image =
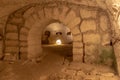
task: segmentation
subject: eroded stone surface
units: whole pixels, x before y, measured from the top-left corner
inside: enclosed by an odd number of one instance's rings
[[[108,28],[108,20],[106,16],[104,15],[105,16],[101,16],[100,19],[100,26],[103,31],[106,31]]]
[[[17,31],[17,26],[16,25],[8,24],[7,25],[6,31],[8,32],[12,32]]]
[[[83,43],[78,41],[79,42],[73,42],[73,47],[76,48],[82,48],[83,47]]]
[[[96,18],[96,13],[97,15],[96,11],[89,10],[85,9],[81,9],[80,12],[82,18]]]
[[[94,31],[96,30],[96,24],[94,20],[84,20],[81,25],[80,27],[81,31],[81,32]]]
[[[7,31],[11,33],[8,33],[6,32],[6,39],[18,40],[18,30],[15,29],[17,28],[22,28],[21,30],[24,29],[25,26],[27,30],[20,31],[23,32],[20,35],[20,40],[25,41],[26,41],[25,45],[23,42],[20,46],[26,46],[27,41],[27,37],[29,34],[27,36],[23,36],[24,34],[29,33],[29,30],[33,28],[31,27],[36,27],[36,26],[32,26],[35,24],[37,25],[37,28],[40,24],[39,23],[41,20],[43,25],[42,27],[42,29],[45,24],[43,23],[47,23],[47,21],[43,20],[44,18],[48,19],[49,17],[48,23],[52,21],[49,20],[54,20],[59,22],[59,21],[71,28],[71,31],[74,37],[74,41],[80,41],[81,39],[81,32],[83,35],[83,39],[82,43],[87,44],[97,44],[101,45],[100,41],[104,45],[108,44],[109,40],[108,36],[105,35],[102,39],[102,42],[101,39],[102,35],[99,35],[99,26],[104,32],[105,30],[107,34],[110,31],[106,31],[108,26],[108,23],[110,24],[112,23],[108,22],[108,21],[109,19],[106,15],[102,16],[101,15],[97,16],[98,12],[103,12],[107,13],[107,5],[105,7],[106,2],[110,2],[108,0],[106,1],[101,1],[97,0],[97,1],[90,0],[86,1],[86,0],[77,1],[71,0],[67,2],[66,0],[61,3],[58,1],[59,4],[54,6],[52,4],[52,8],[49,4],[49,0],[47,4],[45,3],[44,2],[44,6],[41,6],[41,4],[35,4],[31,7],[34,7],[25,11],[27,11],[24,16],[23,14],[24,12],[24,8],[22,8],[18,10],[15,12],[11,13],[11,11],[7,11],[10,15],[9,14],[8,19],[6,23],[7,27],[5,31]],[[33,47],[34,48],[41,49],[41,43],[39,44],[37,45],[36,41],[30,41],[30,42],[35,43]],[[114,16],[112,11],[112,14],[109,15],[111,20],[115,20],[114,19],[111,15],[115,17],[117,21],[117,17],[118,9]],[[75,59],[79,59],[79,60],[83,58],[81,55],[83,54],[79,55],[75,55],[74,58]],[[81,47],[75,43],[74,42],[73,52],[75,52],[76,47]],[[39,31],[39,28],[41,31],[41,28],[39,26],[33,33],[35,33]],[[20,51],[18,49],[14,49],[16,50],[14,51],[13,50],[12,48],[10,52],[14,52]],[[33,55],[35,54],[29,56],[33,58],[36,58],[37,55]],[[9,48],[6,44],[5,46],[7,50]],[[81,52],[80,48],[76,51]],[[89,49],[86,49],[86,52],[89,52]],[[13,29],[12,29],[8,26],[11,26],[11,24]],[[75,8],[79,8],[78,9],[76,12]],[[16,25],[16,28],[15,27],[13,28],[13,25]],[[116,9],[115,8],[111,8],[110,13],[112,9]],[[41,38],[39,38],[39,41],[41,41]],[[16,45],[16,43],[12,45],[14,46]],[[9,45],[11,45],[12,44],[6,43]],[[80,35],[76,37],[75,37],[76,35]],[[51,8],[48,8],[49,5]],[[27,45],[29,46],[27,48],[32,46]],[[119,49],[114,49],[117,50],[119,51]],[[51,10],[53,10],[53,14],[52,12]],[[48,14],[50,11],[50,15]],[[111,26],[109,25],[109,27],[113,27]],[[109,6],[108,9],[110,9]],[[117,29],[118,28],[114,29],[117,30]],[[39,48],[37,46],[39,45]],[[91,54],[93,53],[91,52],[90,52]],[[120,60],[118,59],[117,59],[118,61]],[[5,11],[1,12],[2,13]],[[1,24],[3,25],[2,22]],[[13,32],[10,31],[15,31]],[[42,35],[37,35],[40,36]],[[91,46],[90,49],[92,48]],[[115,52],[118,53],[117,51]],[[92,59],[87,59],[90,60]],[[48,1],[44,1],[46,2]],[[20,4],[22,4],[21,2]],[[56,4],[55,2],[54,4]],[[1,13],[0,15],[1,17]],[[100,18],[98,17],[100,16]],[[82,20],[82,24],[81,22]],[[10,25],[8,25],[9,23]],[[72,3],[69,3],[70,2]],[[99,21],[100,20],[100,23]]]
[[[91,33],[92,34],[84,34],[83,36],[85,44],[86,43],[99,44],[100,44],[101,39],[99,34],[95,34]]]
[[[76,28],[71,29],[71,31],[73,35],[80,34],[79,26],[74,27]]]
[[[18,40],[18,34],[16,33],[7,33],[6,35],[6,39],[14,40]]]
[[[82,35],[80,34],[73,37],[74,42],[75,41],[82,41]]]

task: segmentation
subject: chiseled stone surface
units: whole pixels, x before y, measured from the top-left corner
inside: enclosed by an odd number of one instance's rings
[[[79,26],[75,26],[75,28],[71,29],[71,31],[73,35],[73,36],[79,34],[80,34]]]
[[[83,53],[83,49],[81,48],[74,48],[73,50],[73,54],[82,54]]]
[[[23,41],[27,41],[27,38],[28,36],[22,34],[21,36],[20,34],[20,40]]]
[[[82,18],[84,19],[85,18],[96,18],[96,13],[97,15],[96,11],[94,11],[87,9],[89,10],[82,8],[84,9],[80,9],[80,13]]]
[[[6,31],[9,32],[13,32],[17,30],[17,26],[16,25],[8,24],[7,25]]]
[[[28,43],[24,41],[22,42],[21,40],[20,45],[22,47],[28,46]]]
[[[6,53],[13,53],[17,53],[19,48],[18,47],[10,46],[12,47],[7,47],[5,50]],[[11,54],[11,55],[12,55],[13,54]]]
[[[45,11],[45,17],[50,18],[52,17],[52,10],[54,9],[50,8],[46,8],[44,9]]]
[[[63,0],[65,1],[56,0],[55,2],[51,0],[45,0],[47,1],[41,0],[33,0],[29,1],[25,0],[18,1],[18,2],[14,0],[10,1],[5,1],[1,0],[0,8],[1,14],[0,12],[0,17],[1,21],[0,22],[0,26],[3,26],[5,30],[5,43],[7,39],[8,40],[16,40],[20,41],[18,39],[26,41],[27,44],[29,39],[27,40],[28,35],[33,35],[28,32],[34,28],[31,27],[37,27],[32,25],[36,24],[35,25],[39,26],[43,26],[38,28],[32,33],[40,32],[38,31],[44,28],[45,28],[46,24],[47,24],[55,20],[55,21],[59,21],[61,22],[70,28],[72,33],[75,38],[74,38],[73,42],[81,39],[82,38],[83,39],[82,43],[89,44],[94,44],[105,45],[109,43],[109,36],[105,35],[99,35],[102,34],[98,31],[101,29],[107,33],[110,34],[110,29],[108,29],[108,25],[109,23],[109,27],[115,27],[115,33],[116,31],[120,32],[117,29],[117,27],[113,26],[112,23],[108,22],[115,19],[117,22],[117,13],[120,11],[114,6],[113,8],[112,3],[112,1],[110,0],[102,1],[104,0]],[[20,52],[18,51],[20,50],[11,48],[11,50],[8,45],[10,45],[9,43],[8,43],[4,45],[6,50],[4,51],[8,50],[9,53],[16,52]],[[37,36],[41,36],[41,33],[40,35],[36,35],[35,40],[31,40],[30,42],[32,43],[36,42],[41,41],[41,38],[36,38]],[[36,43],[33,48],[41,49],[40,52],[42,52],[41,46],[41,42],[40,45]],[[76,57],[73,59],[82,59],[82,56],[80,56],[84,53],[81,53],[81,55],[75,55]],[[22,7],[26,5],[28,5],[28,7],[31,5],[33,5],[32,8],[31,8]],[[113,47],[118,51],[114,51],[116,55],[119,51],[119,49],[116,49],[118,47]],[[73,49],[73,50],[76,49],[77,44],[74,44]],[[80,38],[74,36],[79,35],[80,35],[83,34],[83,37],[80,36]],[[46,21],[44,20],[45,18],[48,19],[48,18],[51,20]],[[37,56],[33,55],[32,57],[32,55],[30,57],[34,58]],[[85,52],[89,52],[89,49],[84,49],[87,51]],[[18,32],[21,28],[22,32],[21,30],[20,35],[19,32]],[[110,11],[111,13],[110,15],[107,11]],[[82,48],[79,48],[78,52],[82,52],[79,50]],[[26,27],[27,30],[24,30],[24,27]],[[17,45],[15,44],[11,45],[14,46],[13,47]],[[28,44],[27,48],[32,46],[30,46]],[[90,54],[91,56],[93,52],[90,52]],[[105,13],[105,15],[104,15],[100,13]],[[32,4],[29,3],[34,3],[34,6],[33,4]],[[36,3],[41,3],[39,4],[35,4]],[[86,48],[86,45],[84,45],[85,47]],[[116,12],[113,11],[116,10]],[[2,32],[0,32],[0,33],[4,33]],[[110,37],[112,36],[111,34]],[[21,46],[16,46],[19,47]],[[90,49],[92,48],[91,46]],[[77,11],[76,9],[77,7]],[[7,16],[7,20],[6,18]],[[40,22],[41,20],[41,24]],[[102,42],[101,40],[102,38]],[[74,54],[74,50],[73,53]]]
[[[76,17],[76,13],[72,10],[66,15],[64,22],[65,25],[69,24],[71,21],[72,20]]]
[[[32,17],[28,17],[30,18],[26,19],[24,26],[25,27],[29,29],[31,29],[32,26],[35,22],[33,18]]]
[[[69,22],[67,26],[70,28],[74,28],[76,25],[80,24],[81,20],[80,17],[75,17],[77,18],[73,18],[72,21]]]
[[[6,39],[15,40],[19,39],[18,38],[18,34],[16,33],[7,33],[6,35]]]
[[[59,16],[59,20],[62,22],[63,22],[67,14],[67,12],[69,9],[69,7],[65,6],[63,6],[62,9],[62,11]]]
[[[90,55],[88,56],[95,55],[92,53],[99,53],[97,51],[98,49],[96,45],[85,45],[85,51],[86,55]]]
[[[85,43],[100,44],[101,39],[99,34],[95,34],[91,33],[92,34],[84,34],[83,37]]]
[[[96,30],[96,24],[94,20],[83,20],[83,21],[80,27],[81,31],[81,32],[94,31]]]
[[[53,16],[54,19],[59,19],[59,17],[60,13],[59,10],[56,6],[53,10],[53,14],[54,18]]]
[[[82,62],[83,54],[82,56],[82,52],[81,54],[73,54],[73,61],[80,62]]]
[[[73,40],[76,41],[82,41],[82,35],[80,33],[79,35],[73,36]]]
[[[78,41],[74,42],[73,43],[73,47],[76,48],[82,48],[83,47],[83,43],[81,42],[76,42]]]
[[[103,34],[102,37],[102,45],[106,45],[110,44],[110,34]]]
[[[20,50],[21,53],[27,53],[27,47],[21,47]]]
[[[108,28],[108,23],[109,25],[107,17],[105,15],[101,15],[100,18],[100,26],[103,31],[106,31]]]
[[[19,42],[16,40],[17,41],[11,40],[6,40],[5,43],[6,46],[18,46]]]
[[[27,35],[28,35],[29,30],[27,28],[23,28],[20,30],[20,34]]]

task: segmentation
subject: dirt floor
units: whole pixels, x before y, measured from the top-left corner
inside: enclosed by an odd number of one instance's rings
[[[63,48],[62,46],[60,47],[44,46],[44,51],[43,51],[45,55],[45,56],[41,62],[37,63],[26,61],[21,61],[21,60],[11,63],[7,61],[0,61],[0,80],[42,80],[41,77],[42,76],[47,76],[52,74],[61,72],[61,71],[67,67],[71,67],[73,68],[71,69],[76,69],[81,67],[81,69],[86,70],[94,67],[97,65],[91,65],[93,66],[78,63],[74,62],[72,62],[70,66],[68,64],[69,61],[65,62],[64,66],[63,64],[64,58],[63,54],[68,52],[70,53],[72,47]],[[102,70],[100,71],[111,73],[115,73],[113,69],[104,66],[100,66],[95,69],[100,70]]]

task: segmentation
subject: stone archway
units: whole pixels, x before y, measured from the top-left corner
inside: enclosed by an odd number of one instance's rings
[[[36,53],[30,53],[33,54],[36,56],[33,57],[37,57],[38,55],[37,56],[35,54],[41,53],[40,51],[42,51],[40,40],[41,40],[42,33],[39,32],[41,32],[44,30],[45,26],[51,23],[52,22],[56,21],[56,20],[61,22],[62,20],[62,23],[68,26],[71,30],[71,31],[73,34],[78,34],[80,33],[78,29],[79,29],[78,26],[77,26],[80,22],[80,17],[77,17],[75,12],[72,10],[71,9],[68,13],[66,12],[70,9],[66,6],[65,6],[62,8],[63,10],[61,14],[59,12],[59,8],[56,8],[56,6],[53,10],[53,14],[54,13],[53,15],[51,11],[52,9],[53,8],[45,8],[45,10],[44,12],[43,12],[43,9],[41,10],[38,9],[38,12],[34,14],[33,13],[31,18],[30,16],[30,18],[26,20],[25,25],[24,27],[29,29],[30,30],[29,33],[29,37],[30,35],[32,39],[33,38],[34,41],[33,42],[31,38],[30,41],[28,38],[28,55],[29,53],[29,52],[33,52],[33,51],[29,51],[33,49],[33,48],[29,48],[31,47],[29,46],[32,45],[32,47],[35,45],[37,47],[34,49],[34,52],[35,52],[36,49],[38,49],[37,51],[39,52],[37,53],[36,51]],[[35,35],[41,36],[40,37],[39,40],[38,37],[36,36],[37,38],[37,39],[35,39]],[[76,32],[76,31],[74,31],[73,27],[76,27],[78,28],[76,28],[77,32],[77,33]],[[81,51],[81,55],[78,55],[82,57],[82,53]],[[38,32],[40,33],[38,34],[36,34]],[[58,13],[56,12],[57,10],[58,12]],[[45,13],[44,15],[43,13],[46,12]],[[21,39],[23,39],[22,36]],[[36,45],[39,44],[39,46]],[[82,58],[77,58],[80,59]],[[49,11],[49,15],[48,13]],[[34,25],[31,25],[32,24]],[[35,41],[36,40],[38,41]]]
[[[96,7],[84,5],[73,3],[72,4],[68,2],[60,1],[62,2],[57,2],[61,4],[62,5],[54,5],[54,3],[46,3],[44,4],[49,4],[51,5],[47,5],[35,4],[29,5],[14,12],[9,16],[6,26],[5,30],[4,49],[4,53],[7,54],[12,54],[17,53],[17,57],[19,55],[23,56],[22,55],[30,54],[27,52],[31,52],[30,49],[31,51],[30,45],[34,45],[30,42],[36,42],[35,40],[31,40],[36,36],[34,36],[35,34],[39,36],[41,35],[41,33],[37,33],[39,29],[40,30],[42,31],[45,27],[45,25],[46,25],[57,20],[58,21],[69,27],[73,35],[73,60],[82,62],[85,58],[85,61],[89,63],[89,60],[94,61],[95,61],[95,57],[96,53],[99,53],[100,47],[109,44],[111,38],[111,34],[109,34],[110,29],[108,28],[112,26],[108,24],[110,23],[109,19],[109,16],[108,16],[106,11],[98,7]],[[30,37],[28,39],[28,36],[32,36],[31,37],[30,41],[28,41]],[[38,54],[39,53],[43,50],[41,49],[42,50],[38,50]],[[11,40],[14,44],[11,45],[11,41],[10,43]],[[41,48],[40,44],[37,48]],[[37,46],[37,43],[35,43],[33,44]],[[11,31],[11,27],[13,28]],[[37,38],[36,38],[37,40],[39,39]],[[33,57],[36,58],[36,56]]]

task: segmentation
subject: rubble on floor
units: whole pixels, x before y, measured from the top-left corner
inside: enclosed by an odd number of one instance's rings
[[[73,64],[67,67],[65,67],[60,71],[62,72],[57,72],[53,74],[46,76],[42,76],[41,75],[40,80],[119,80],[119,78],[115,72],[107,67],[103,66],[99,66],[98,64],[98,66],[85,64]]]

